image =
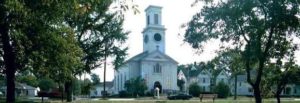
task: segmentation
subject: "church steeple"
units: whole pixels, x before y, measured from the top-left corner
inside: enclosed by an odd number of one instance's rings
[[[161,11],[162,7],[150,5],[150,6],[145,9],[146,15],[146,26],[143,31],[143,39],[144,37],[143,49],[144,53],[146,51],[150,52],[154,51],[158,49],[160,52],[165,53],[165,28],[163,24],[162,26],[162,15]]]

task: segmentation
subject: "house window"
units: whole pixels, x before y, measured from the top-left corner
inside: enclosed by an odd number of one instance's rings
[[[203,78],[203,83],[205,83],[205,78]]]
[[[124,75],[124,82],[126,82],[126,75]]]
[[[241,87],[242,83],[243,82],[239,82],[239,86]]]
[[[286,94],[290,94],[291,93],[291,89],[292,88],[288,87],[286,89]]]
[[[123,81],[123,77],[121,73],[120,76],[120,85],[119,89],[122,90]]]
[[[147,19],[147,25],[151,24],[150,23],[150,18],[148,14]]]
[[[153,69],[154,73],[161,73],[161,65],[157,63],[158,64],[154,65]]]
[[[155,24],[158,24],[158,14],[154,14],[154,18]]]
[[[294,88],[294,94],[297,94],[297,90],[298,89]]]
[[[248,88],[248,92],[253,92],[253,89],[252,88]]]
[[[119,90],[120,78],[118,74],[117,78],[118,76],[117,81],[117,85],[118,83],[117,87],[118,92]]]
[[[221,81],[222,82],[224,83],[224,78],[222,78]]]

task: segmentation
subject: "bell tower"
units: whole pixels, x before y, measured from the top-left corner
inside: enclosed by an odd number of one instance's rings
[[[163,24],[162,26],[162,14],[161,9],[163,8],[159,6],[155,6],[151,5],[145,9],[146,15],[146,26],[143,31],[142,33],[143,35],[143,51],[146,52],[144,51],[153,52],[151,51],[159,50],[160,52],[165,53],[165,28]]]

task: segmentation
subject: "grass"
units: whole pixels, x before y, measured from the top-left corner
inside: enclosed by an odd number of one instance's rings
[[[160,100],[150,99],[142,100],[144,99],[138,100],[134,100],[122,101],[118,101],[100,100],[87,100],[75,101],[72,103],[200,103],[200,100],[198,98],[194,98],[190,100]],[[213,103],[255,103],[255,102],[254,98],[242,97],[243,98],[238,98],[238,100],[233,100],[233,98],[222,99],[218,99]],[[295,101],[294,99],[296,98],[282,98],[282,99],[281,103],[300,103],[300,101]],[[263,99],[263,103],[277,103],[276,99],[272,98],[268,99]],[[206,99],[201,102],[203,103],[212,103],[214,102],[210,99]],[[60,103],[58,102],[57,102],[55,103]]]
[[[189,101],[183,100],[165,100],[155,101],[157,100],[149,101],[138,100],[136,101],[108,101],[101,100],[97,101],[77,101],[72,103],[200,103],[200,101],[196,101],[190,100]],[[255,101],[239,101],[223,100],[218,100],[214,102],[215,103],[255,103]],[[284,101],[281,103],[299,103],[299,101]],[[276,103],[276,101],[265,101],[262,103]],[[202,103],[213,103],[212,101],[202,101]]]
[[[71,102],[73,103],[200,103],[200,101],[198,98],[194,98],[190,100],[168,100],[164,99],[160,100],[145,98],[146,99],[141,98],[138,100],[123,100],[125,101],[117,100],[107,100],[95,99],[79,100]],[[255,103],[255,102],[254,98],[244,97],[239,97],[238,100],[234,101],[232,97],[225,99],[216,99],[214,103]],[[27,100],[23,98],[18,98],[16,102],[17,103],[39,103],[42,101],[38,100]],[[282,103],[300,103],[299,99],[298,101],[293,100],[296,98],[282,98]],[[263,103],[277,103],[275,99],[273,98],[269,99],[265,99],[264,98]],[[45,100],[47,101],[43,103],[63,103],[59,100]],[[212,100],[210,99],[206,99],[201,102],[203,103],[213,103]],[[5,101],[5,99],[0,99],[0,103],[4,103]]]

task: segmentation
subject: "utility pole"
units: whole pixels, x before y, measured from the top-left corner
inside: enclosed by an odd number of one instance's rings
[[[106,90],[106,71],[107,57],[107,43],[105,43],[104,52],[104,77],[103,86],[104,87],[103,90],[104,88],[103,93],[102,95],[104,96],[102,96],[104,100],[106,97],[106,93],[107,95]]]

